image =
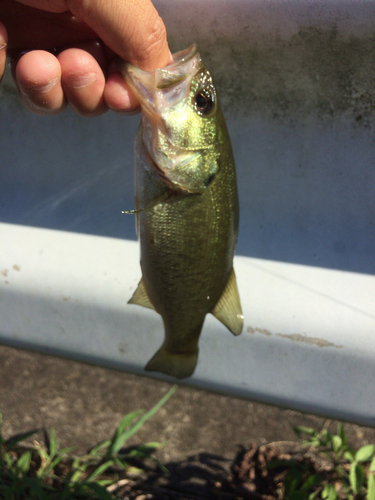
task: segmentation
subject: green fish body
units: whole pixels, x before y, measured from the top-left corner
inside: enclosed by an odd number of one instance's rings
[[[135,140],[135,178],[137,229],[140,238],[142,279],[129,302],[154,309],[162,316],[165,329],[164,343],[144,369],[164,373],[177,378],[192,376],[197,362],[199,337],[206,314],[211,312],[235,335],[241,334],[243,318],[233,265],[233,259],[238,231],[239,209],[234,161],[229,136],[211,75],[202,62],[195,44],[188,49],[175,54],[173,65],[151,73],[143,71],[130,65],[126,65],[126,79],[141,102],[142,121]]]

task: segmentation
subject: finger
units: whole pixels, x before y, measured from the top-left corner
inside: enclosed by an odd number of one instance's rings
[[[104,98],[107,106],[111,109],[124,114],[133,114],[140,111],[140,105],[138,100],[133,93],[123,77],[118,72],[115,62],[112,62],[109,68],[109,76],[108,76],[104,92]]]
[[[0,82],[4,74],[6,61],[6,51],[8,39],[8,36],[7,31],[4,25],[0,22]]]
[[[105,77],[101,68],[98,62],[91,54],[84,50],[77,48],[70,48],[61,52],[58,56],[58,60],[61,66],[62,77],[61,75],[62,85],[66,99],[76,112],[85,116],[95,116],[104,113],[107,109],[103,96],[105,85]]]
[[[58,52],[61,53],[65,50],[73,48],[74,49],[81,49],[86,52],[92,55],[98,63],[104,74],[106,74],[108,69],[108,61],[112,59],[113,55],[109,49],[98,39],[94,40],[82,41],[75,42],[74,44],[68,44],[62,47],[58,47]]]
[[[107,76],[104,91],[104,102],[107,107],[123,114],[131,115],[140,112],[140,107],[139,102],[121,74],[119,74],[118,67],[114,60],[114,54],[108,47],[98,40],[94,41],[82,42],[75,44],[74,48],[80,48],[91,54],[96,60],[100,66],[105,76]],[[68,48],[73,48],[73,47],[65,47]]]
[[[40,50],[25,53],[18,61],[15,71],[15,76],[21,99],[24,105],[36,113],[48,115],[55,114],[61,111],[66,105],[61,84],[61,67],[56,57],[52,54],[48,52]]]
[[[150,0],[128,0],[119,2],[118,0],[65,0],[68,6],[73,14],[90,26],[111,49],[127,61],[145,70],[151,71],[169,64],[172,60],[167,41],[166,29],[164,24]]]

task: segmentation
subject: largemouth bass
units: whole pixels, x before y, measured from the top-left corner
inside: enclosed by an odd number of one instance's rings
[[[125,64],[124,76],[141,103],[142,119],[135,141],[135,190],[138,234],[140,238],[142,279],[129,303],[155,309],[162,317],[165,329],[164,343],[144,369],[159,372],[178,378],[189,377],[194,372],[198,355],[198,342],[206,314],[211,313],[235,335],[240,335],[243,325],[243,318],[233,265],[233,259],[238,232],[239,209],[234,161],[229,136],[212,77],[202,62],[197,46],[193,45],[188,49],[174,54],[174,64],[152,72],[146,72],[129,64]]]

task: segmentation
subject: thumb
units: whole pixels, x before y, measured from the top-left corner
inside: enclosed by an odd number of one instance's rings
[[[150,71],[163,67],[170,63],[172,59],[168,45],[165,25],[150,0],[66,0],[66,4],[72,13],[95,31],[108,47],[125,60],[145,70]]]

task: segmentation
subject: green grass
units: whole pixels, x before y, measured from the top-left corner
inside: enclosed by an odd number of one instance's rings
[[[60,448],[54,429],[44,436],[45,446],[35,440],[33,445],[22,445],[22,442],[41,431],[31,431],[6,439],[2,436],[0,416],[0,500],[66,500],[92,499],[114,500],[117,489],[128,473],[141,473],[140,466],[144,465],[146,460],[153,460],[164,472],[169,472],[156,459],[152,454],[164,443],[152,442],[125,449],[127,442],[141,427],[150,418],[163,406],[177,389],[177,384],[152,408],[146,412],[139,410],[125,416],[111,438],[97,445],[84,455],[73,456],[73,448]],[[273,498],[281,500],[375,500],[375,446],[371,444],[363,446],[356,451],[348,445],[343,424],[339,422],[336,435],[325,428],[319,432],[311,428],[303,427],[295,428],[297,435],[304,438],[300,452],[302,458],[283,458],[282,454],[262,465],[269,471],[275,471],[277,477],[281,472],[282,481],[274,484]],[[229,489],[223,494],[230,498],[242,498]]]
[[[343,424],[339,422],[336,435],[325,429],[318,433],[314,428],[296,427],[295,431],[299,437],[306,435],[307,437],[302,443],[310,448],[315,462],[324,459],[326,465],[321,469],[317,468],[312,474],[306,463],[289,462],[289,470],[284,480],[284,489],[283,500],[313,500],[317,499],[328,500],[375,500],[375,446],[371,444],[363,446],[356,451],[348,446]],[[268,464],[269,469],[280,466],[280,461]]]
[[[126,443],[141,427],[148,420],[164,405],[179,386],[175,385],[155,406],[145,413],[141,410],[135,411],[125,416],[116,430],[112,438],[101,443],[90,450],[87,454],[70,458],[74,448],[60,448],[53,429],[46,438],[46,445],[44,446],[36,442],[29,446],[21,446],[22,441],[35,435],[38,431],[27,432],[8,439],[3,438],[1,426],[2,422],[0,415],[0,498],[6,500],[35,500],[96,499],[111,500],[115,497],[108,492],[107,488],[117,482],[121,473],[128,472],[137,473],[141,470],[130,464],[136,460],[150,459],[156,461],[160,467],[166,470],[152,455],[163,443],[153,442],[136,446],[126,453],[122,451]]]

